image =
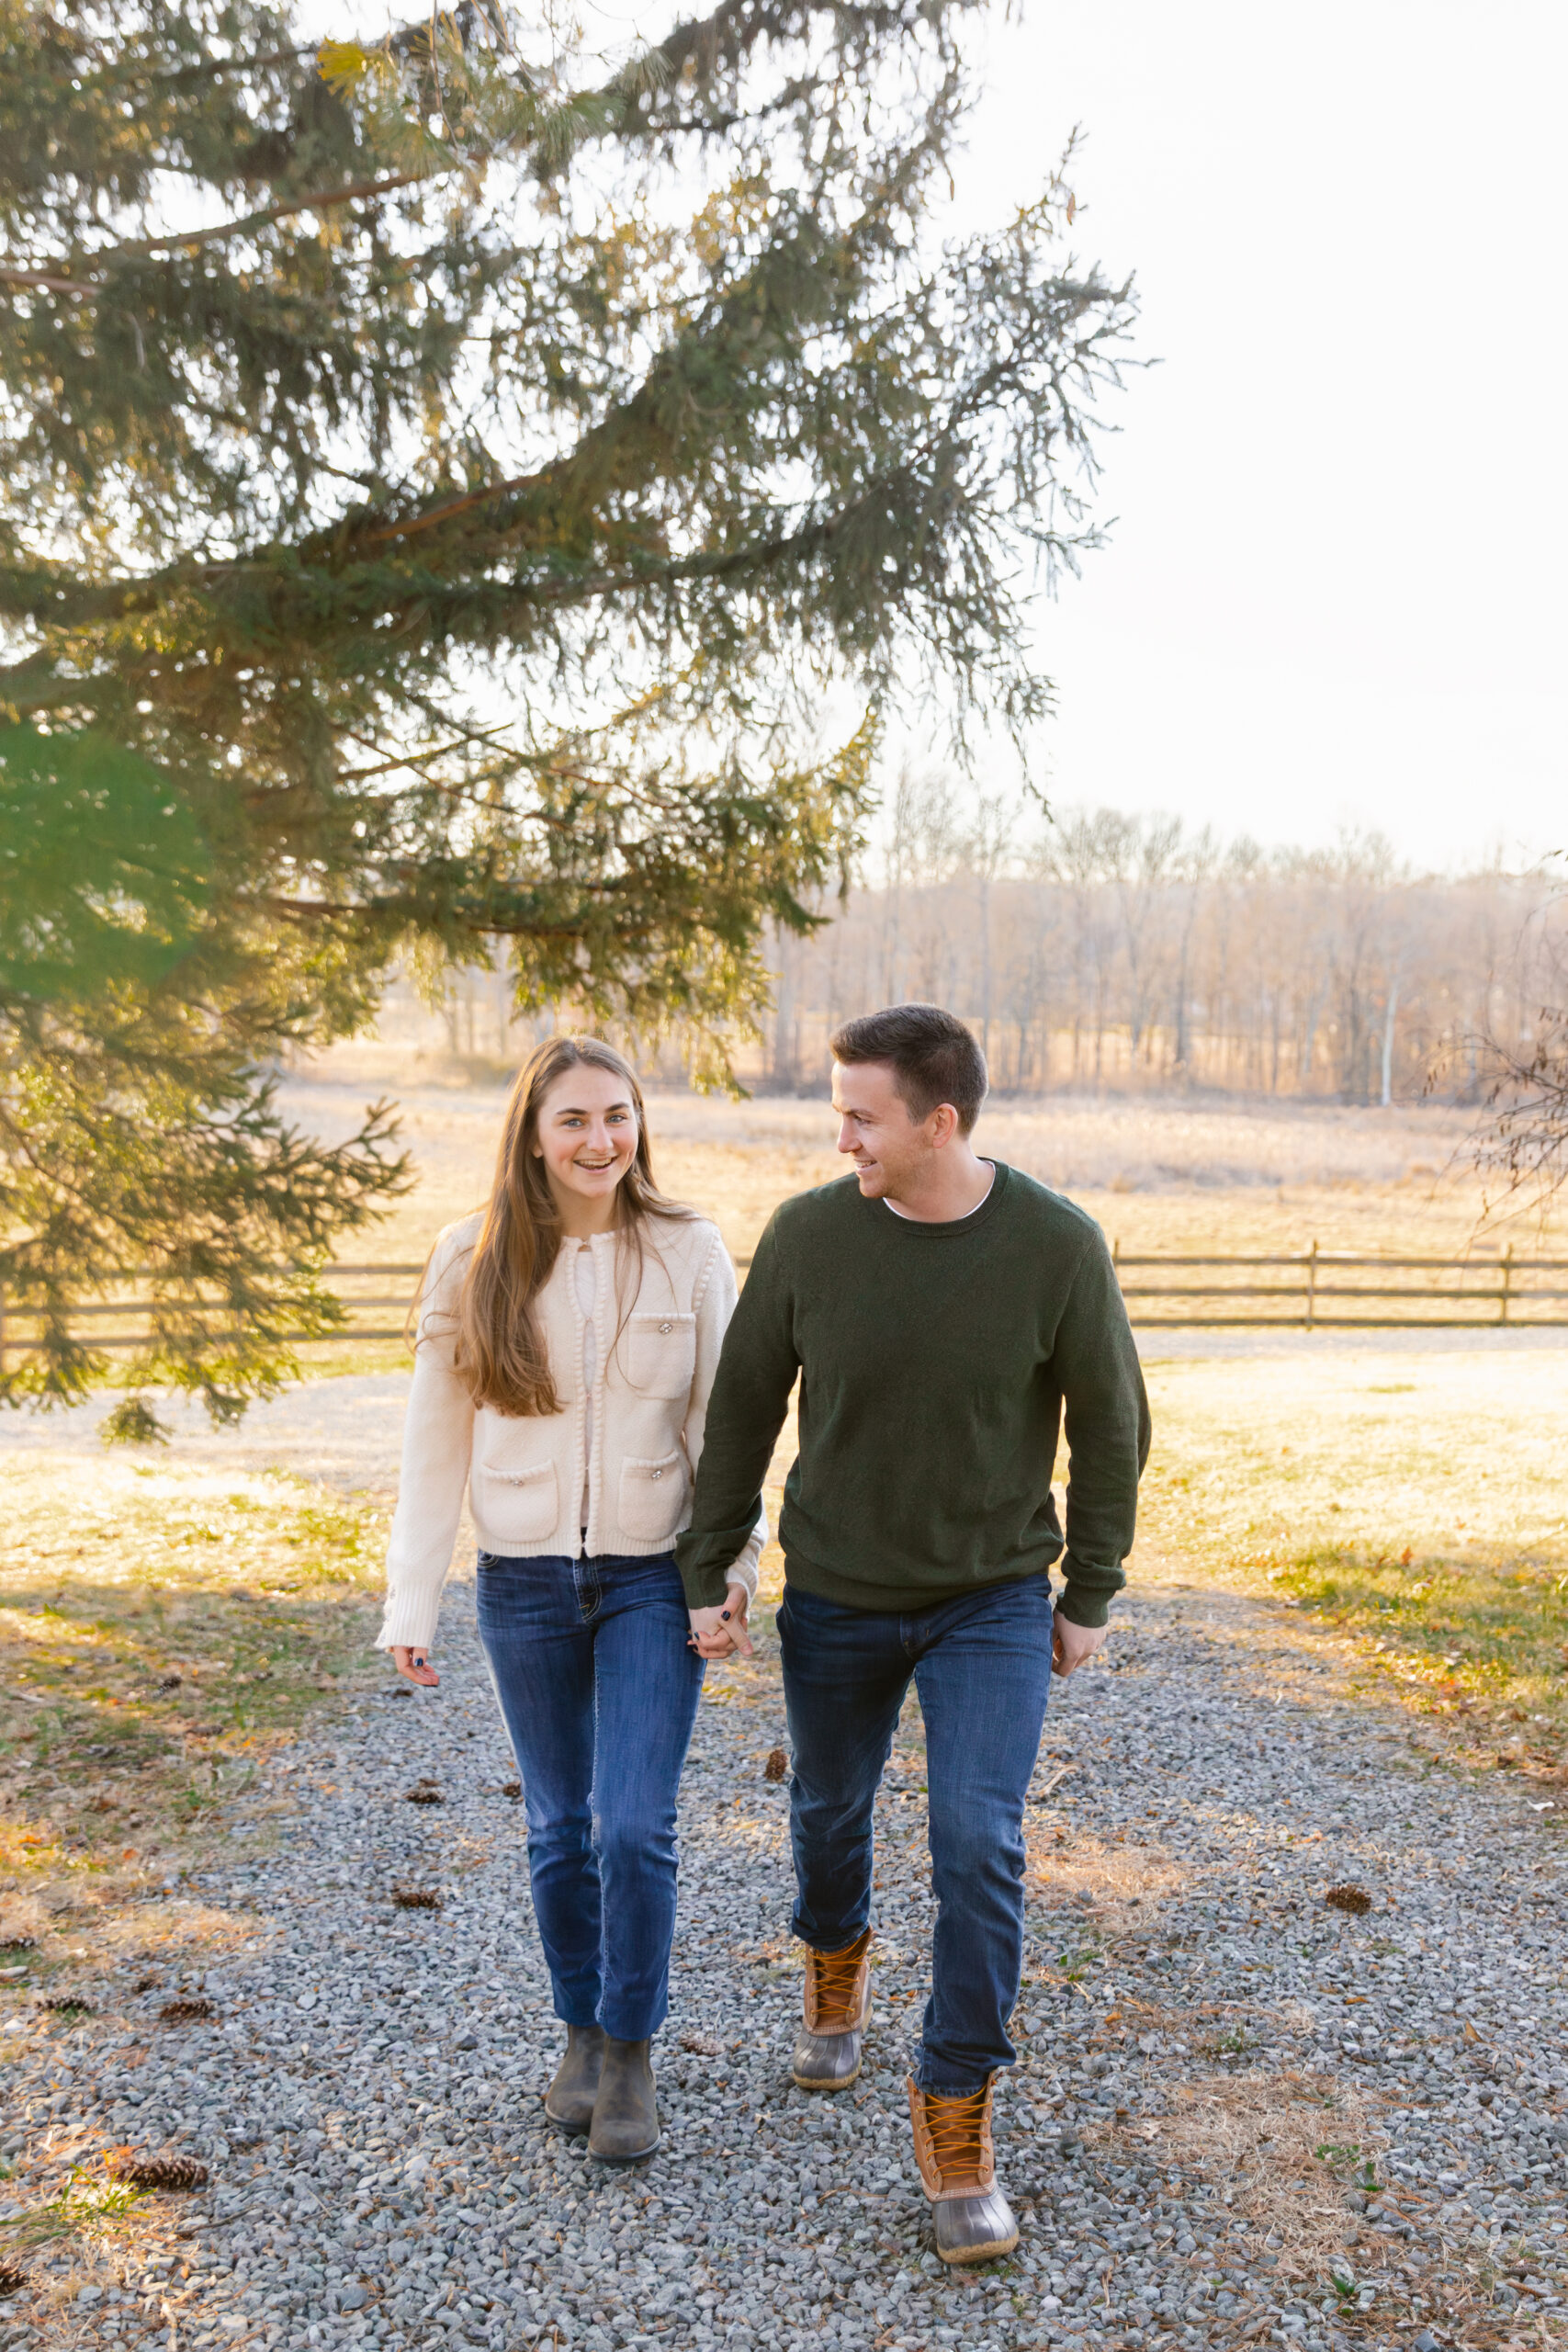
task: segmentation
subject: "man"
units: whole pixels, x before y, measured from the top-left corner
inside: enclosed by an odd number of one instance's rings
[[[793,1928],[807,1948],[804,2024],[794,2052],[795,2083],[830,2092],[854,2081],[869,2015],[873,1806],[909,1681],[914,1680],[926,1726],[930,1844],[938,1913],[919,2059],[908,2086],[915,2150],[943,2260],[974,2263],[1011,2251],[1018,2227],[994,2174],[991,2083],[1015,2055],[1006,2028],[1021,1984],[1024,1801],[1040,1741],[1051,1671],[1067,1676],[1100,1646],[1134,1533],[1136,1489],[1150,1435],[1144,1381],[1100,1229],[1076,1207],[1018,1171],[977,1159],[969,1139],[987,1087],[984,1058],[969,1030],[940,1007],[909,1003],[851,1022],[833,1037],[833,1101],[855,1175],[784,1203],[764,1232],[726,1340],[707,1415],[691,1526],[677,1546],[697,1647],[713,1657],[750,1644],[725,1607],[728,1570],[756,1524],[761,1487],[798,1373],[799,1454],[788,1476],[781,1527],[787,1586],[778,1622],[794,1762],[790,1814],[797,1889]],[[1050,1485],[1064,1404],[1071,1458],[1063,1595],[1054,1614],[1048,1569],[1065,1550]]]

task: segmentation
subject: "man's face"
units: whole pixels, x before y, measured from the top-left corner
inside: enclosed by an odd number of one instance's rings
[[[926,1124],[915,1124],[896,1088],[893,1069],[889,1064],[871,1062],[844,1065],[834,1062],[832,1075],[832,1102],[840,1120],[836,1148],[853,1159],[863,1198],[899,1197],[913,1178],[917,1180],[934,1148]]]

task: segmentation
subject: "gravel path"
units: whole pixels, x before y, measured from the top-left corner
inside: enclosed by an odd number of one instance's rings
[[[714,1677],[687,1772],[676,2006],[660,2048],[665,2146],[634,2172],[604,2170],[545,2124],[539,2099],[558,2041],[530,1920],[521,1819],[504,1787],[512,1771],[472,1631],[471,1587],[449,1595],[439,1694],[359,1700],[329,1737],[295,1748],[230,1837],[225,1864],[165,1898],[169,1941],[219,2014],[189,2029],[152,2023],[182,1973],[83,1957],[82,1988],[97,2012],[73,2030],[19,2017],[3,2142],[39,2184],[76,2154],[119,2141],[204,2155],[213,2177],[152,2269],[116,2284],[107,2266],[52,2319],[26,2296],[0,2308],[0,2345],[519,2346],[1022,2346],[1541,2345],[1562,2325],[1568,2119],[1562,1844],[1538,1785],[1464,1781],[1409,1740],[1409,1718],[1349,1697],[1343,1653],[1290,1611],[1163,1584],[1130,1597],[1107,1663],[1055,1694],[1031,1810],[1031,1934],[1017,2071],[998,2095],[999,2163],[1024,2224],[1019,2255],[976,2276],[947,2276],[934,2261],[908,2143],[902,2077],[930,1952],[919,1722],[906,1720],[880,1808],[878,2013],[863,2082],[837,2101],[795,2093],[786,2069],[800,1984],[787,1937],[786,1796],[763,1772],[783,1729],[774,1657]],[[440,1911],[392,1908],[392,1882],[439,1889]],[[1348,1881],[1372,1898],[1365,1917],[1325,1907],[1325,1887]],[[441,1807],[400,1801],[421,1775],[440,1785]]]

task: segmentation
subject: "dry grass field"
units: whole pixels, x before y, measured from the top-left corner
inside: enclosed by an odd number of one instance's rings
[[[996,1101],[984,1111],[976,1144],[1073,1196],[1130,1252],[1161,1249],[1286,1251],[1309,1248],[1454,1254],[1511,1238],[1521,1250],[1535,1244],[1533,1224],[1477,1230],[1484,1204],[1461,1159],[1467,1121],[1443,1108],[1346,1109],[1335,1105],[1065,1096],[1043,1101]],[[747,1253],[779,1198],[842,1172],[827,1099],[761,1098],[737,1102],[667,1091],[650,1098],[649,1122],[661,1183],[716,1218],[733,1252]],[[332,1058],[285,1091],[285,1108],[302,1124],[325,1133],[345,1133],[366,1099],[382,1090],[397,1096],[420,1182],[362,1247],[367,1259],[421,1259],[442,1225],[479,1203],[490,1184],[504,1094],[498,1087],[400,1085],[394,1068],[355,1047],[351,1069]]]

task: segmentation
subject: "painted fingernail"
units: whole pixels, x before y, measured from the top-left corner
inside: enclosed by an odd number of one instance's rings
[[[728,1621],[730,1616],[731,1612],[728,1608],[721,1611],[721,1617],[724,1621]]]

